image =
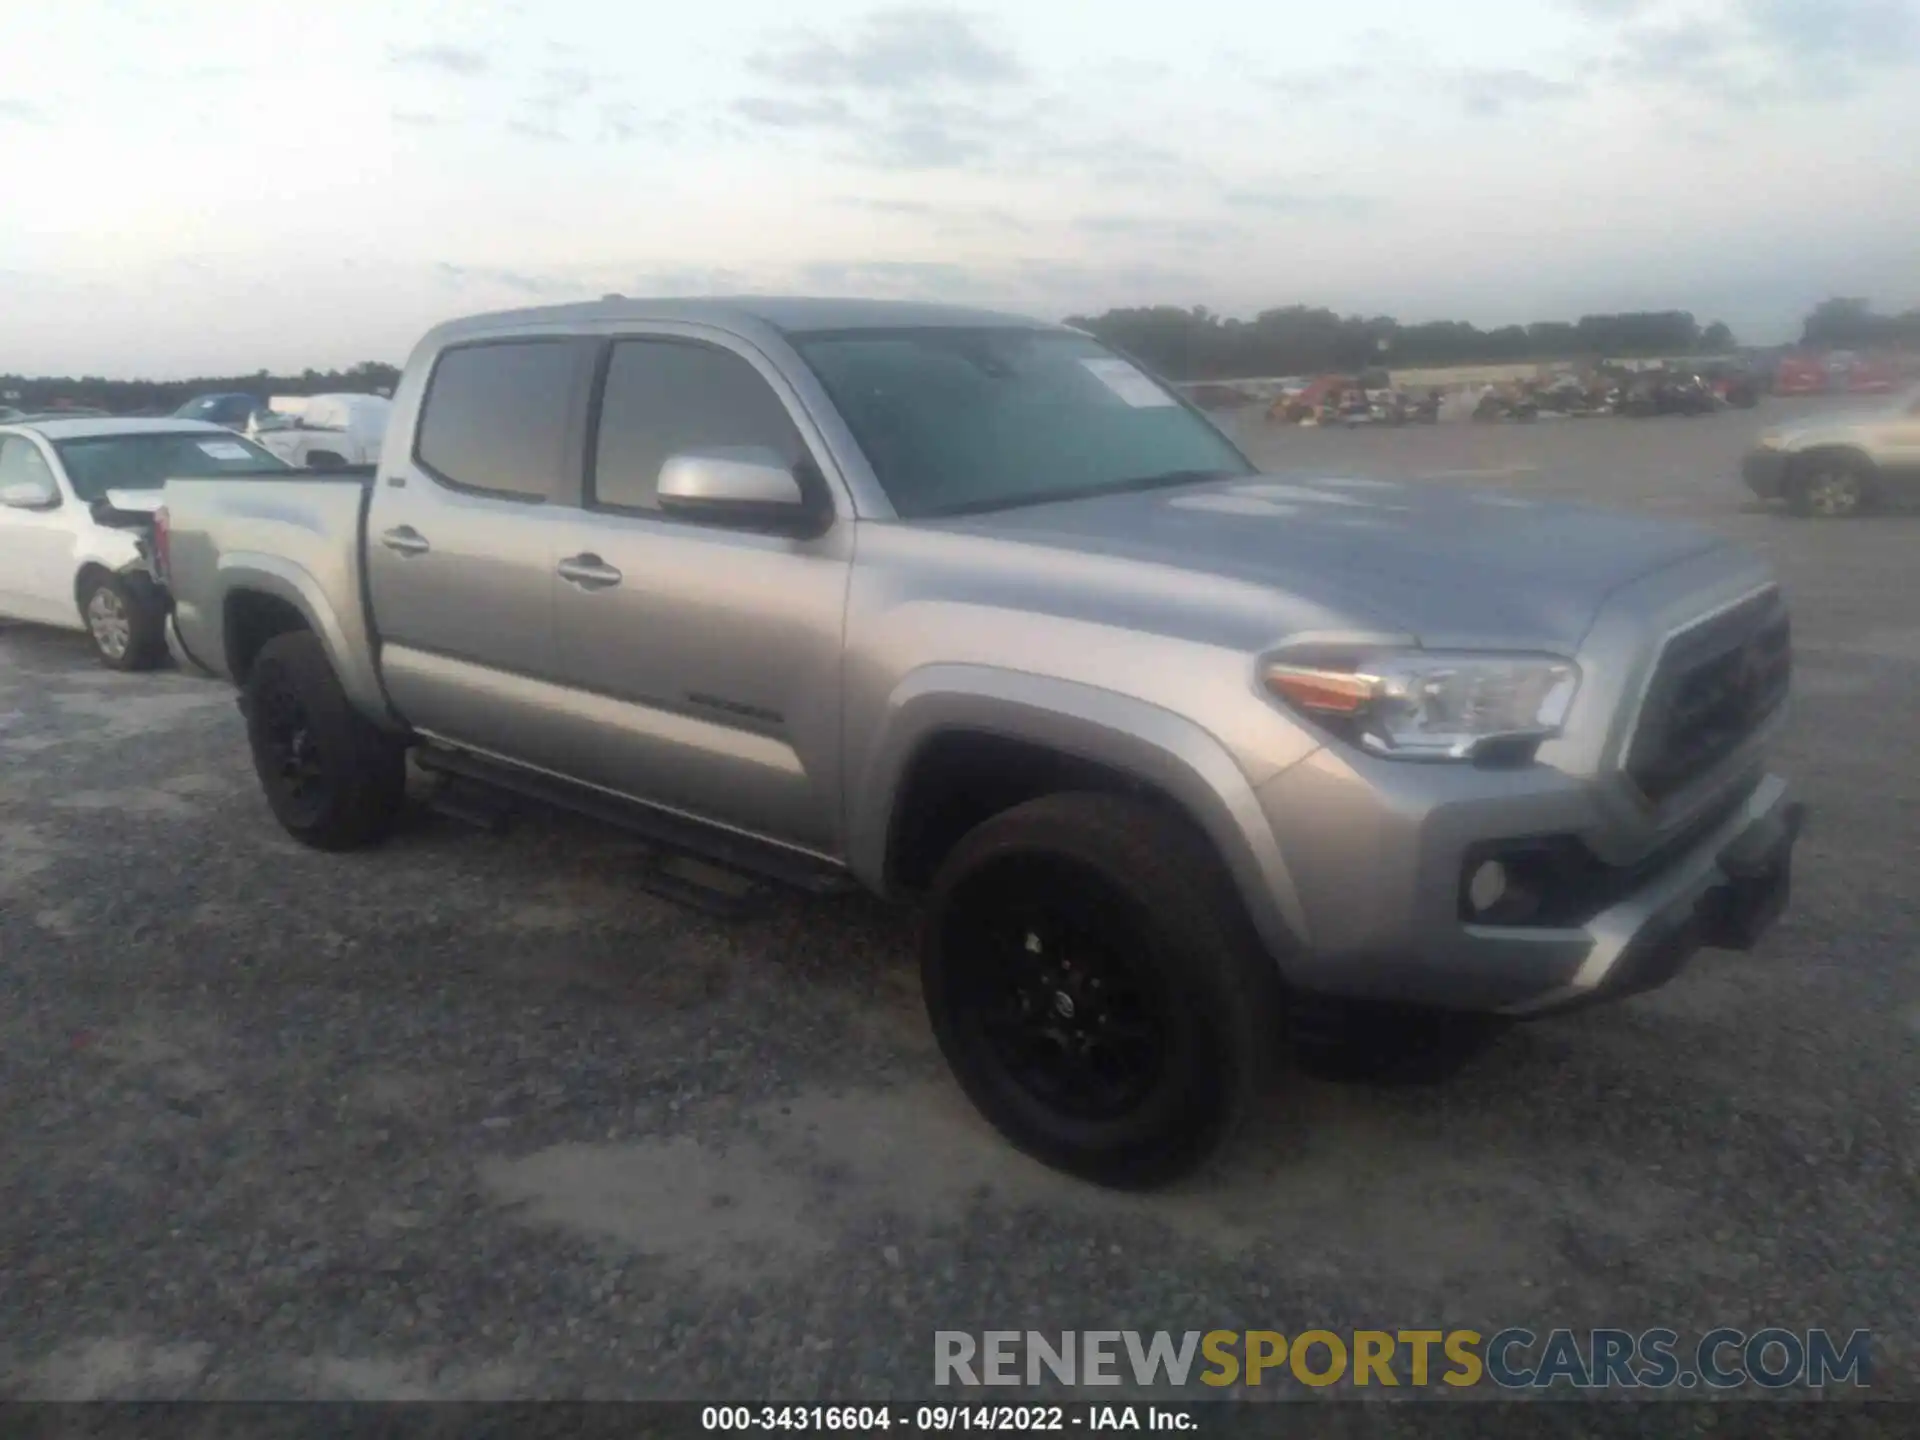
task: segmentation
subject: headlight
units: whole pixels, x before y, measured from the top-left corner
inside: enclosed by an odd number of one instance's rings
[[[1397,759],[1464,760],[1531,746],[1560,733],[1579,684],[1579,670],[1572,662],[1551,657],[1398,652],[1363,657],[1351,665],[1299,665],[1281,662],[1266,664],[1261,677],[1269,690],[1293,707],[1373,752]]]

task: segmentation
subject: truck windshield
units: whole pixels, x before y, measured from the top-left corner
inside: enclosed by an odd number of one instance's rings
[[[269,452],[237,436],[212,430],[85,437],[55,441],[55,446],[78,498],[88,503],[102,498],[111,489],[143,490],[161,488],[169,478],[184,478],[285,473],[290,467]]]
[[[1253,467],[1225,436],[1139,369],[1091,339],[1072,332],[966,327],[930,327],[801,333],[791,338],[850,428],[898,515],[913,518],[983,511],[1252,472]]]

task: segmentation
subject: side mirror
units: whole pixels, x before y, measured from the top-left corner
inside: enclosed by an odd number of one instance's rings
[[[40,477],[35,479],[12,482],[0,488],[0,504],[8,508],[27,510],[40,510],[54,508],[60,503],[60,495],[51,477]]]
[[[655,490],[662,513],[710,523],[791,534],[818,534],[824,518],[820,505],[810,500],[795,470],[772,451],[761,447],[726,447],[671,455],[662,466]]]

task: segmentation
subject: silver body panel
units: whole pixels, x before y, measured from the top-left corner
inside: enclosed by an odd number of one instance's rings
[[[1747,811],[1786,804],[1784,786],[1762,780],[1765,731],[1657,806],[1622,773],[1639,703],[1668,637],[1771,583],[1764,563],[1698,529],[1436,486],[1251,478],[921,523],[898,520],[849,432],[782,329],[1033,322],[925,307],[745,300],[605,303],[466,320],[432,332],[410,359],[372,488],[345,480],[168,487],[178,643],[203,666],[228,673],[228,597],[254,589],[286,599],[310,619],[356,705],[385,724],[553,773],[833,861],[883,891],[894,805],[920,746],[951,729],[992,732],[1098,761],[1175,799],[1213,838],[1261,935],[1290,980],[1316,990],[1520,1010],[1593,991],[1646,917],[1712,876],[1717,830],[1650,888],[1575,931],[1465,926],[1456,915],[1461,857],[1476,841],[1570,833],[1611,866],[1646,857],[1743,789]],[[646,513],[588,510],[577,491],[540,503],[475,496],[440,483],[410,459],[426,378],[442,348],[482,338],[551,336],[696,338],[747,358],[785,405],[831,493],[833,520],[813,539],[749,532]],[[1303,639],[1543,652],[1576,660],[1583,679],[1565,730],[1530,765],[1504,770],[1381,759],[1334,741],[1269,698],[1256,680],[1259,658]],[[426,549],[389,546],[398,531],[424,539]]]

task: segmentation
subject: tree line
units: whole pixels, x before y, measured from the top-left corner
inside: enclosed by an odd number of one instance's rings
[[[1702,325],[1686,311],[1634,312],[1484,329],[1465,321],[1439,321],[1405,325],[1389,317],[1341,316],[1331,309],[1297,305],[1263,311],[1250,320],[1221,316],[1203,307],[1162,306],[1112,310],[1095,317],[1073,316],[1067,320],[1177,379],[1205,379],[1488,363],[1720,354],[1737,349],[1734,333],[1720,320]],[[390,391],[401,372],[393,365],[369,361],[341,370],[306,370],[297,375],[248,374],[163,381],[0,375],[0,403],[29,410],[57,403],[92,406],[118,413],[167,413],[194,395],[228,390],[258,395]],[[1920,349],[1920,309],[1882,316],[1863,298],[1837,297],[1823,301],[1804,319],[1801,342],[1805,347],[1851,349]]]
[[[103,377],[30,377],[0,374],[0,398],[0,404],[30,412],[50,405],[65,404],[103,409],[118,415],[168,414],[192,397],[204,394],[242,392],[264,400],[275,395],[391,392],[398,382],[400,369],[387,363],[366,361],[341,370],[320,371],[309,368],[297,375],[274,375],[263,369],[247,375],[206,376],[174,381],[116,380]]]
[[[1086,330],[1174,378],[1191,380],[1472,364],[1727,354],[1739,348],[1732,330],[1718,319],[1702,325],[1689,311],[1668,311],[1589,315],[1572,322],[1550,321],[1485,329],[1457,320],[1405,325],[1390,317],[1342,316],[1329,309],[1297,305],[1264,311],[1249,320],[1218,315],[1203,307],[1156,307],[1112,310],[1096,317],[1071,316],[1067,323]],[[1864,299],[1826,300],[1805,319],[1801,344],[1825,348],[1920,348],[1920,311],[1880,317]]]
[[[1896,315],[1877,315],[1866,298],[1837,297],[1821,302],[1807,318],[1803,327],[1802,343],[1810,347],[1858,350],[1920,350],[1920,309],[1911,309]]]

